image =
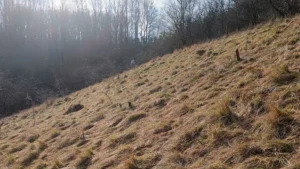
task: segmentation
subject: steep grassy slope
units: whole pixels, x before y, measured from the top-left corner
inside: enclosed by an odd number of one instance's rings
[[[256,28],[206,43],[194,45],[157,59],[151,61],[135,69],[105,80],[100,83],[62,98],[51,100],[40,106],[1,120],[0,141],[0,168],[57,168],[66,167],[89,168],[123,168],[127,169],[146,168],[166,169],[181,168],[207,168],[216,169],[220,168],[261,169],[291,168],[295,169],[300,167],[300,47],[300,16],[295,18],[271,22],[257,26]],[[235,57],[235,51],[238,47],[242,61],[238,62]]]

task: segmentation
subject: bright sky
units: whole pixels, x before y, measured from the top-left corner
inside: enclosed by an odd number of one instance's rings
[[[154,2],[156,6],[156,7],[161,8],[163,7],[164,3],[166,0],[154,0]],[[56,5],[59,6],[61,0],[55,0]],[[67,2],[71,0],[66,0]]]
[[[165,0],[154,0],[155,5],[159,8],[162,8],[164,4]]]

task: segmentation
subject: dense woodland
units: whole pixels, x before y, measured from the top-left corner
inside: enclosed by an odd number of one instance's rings
[[[153,0],[71,0],[67,1],[45,0],[0,0],[0,117],[7,115],[40,103],[51,97],[58,97],[100,81],[105,78],[130,68],[130,60],[134,58],[139,65],[154,57],[169,53],[179,48],[201,41],[209,40],[242,29],[249,27],[270,19],[292,16],[300,12],[300,0],[167,0],[162,9],[157,9]]]

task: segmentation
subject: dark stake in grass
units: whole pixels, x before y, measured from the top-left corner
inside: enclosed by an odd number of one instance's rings
[[[130,102],[128,102],[128,105],[129,109],[134,110],[135,108],[135,106]]]
[[[236,49],[236,58],[239,63],[242,59],[240,58],[240,54],[239,49]]]

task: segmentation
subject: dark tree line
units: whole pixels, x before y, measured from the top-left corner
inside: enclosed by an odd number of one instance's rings
[[[7,115],[29,106],[43,102],[47,98],[60,96],[98,82],[104,78],[130,68],[130,60],[135,58],[138,63],[142,63],[156,56],[171,52],[175,49],[201,41],[218,37],[249,26],[254,25],[266,20],[278,17],[288,17],[300,12],[299,0],[167,0],[162,12],[155,7],[153,0],[75,0],[71,2],[63,0],[58,4],[56,0],[0,0],[0,116]]]
[[[300,0],[168,0],[165,7],[165,12],[167,16],[168,20],[171,25],[171,30],[178,41],[182,46],[193,44],[196,41],[201,41],[218,37],[229,33],[238,30],[251,26],[252,26],[267,20],[279,17],[287,17],[292,16],[300,12]]]

